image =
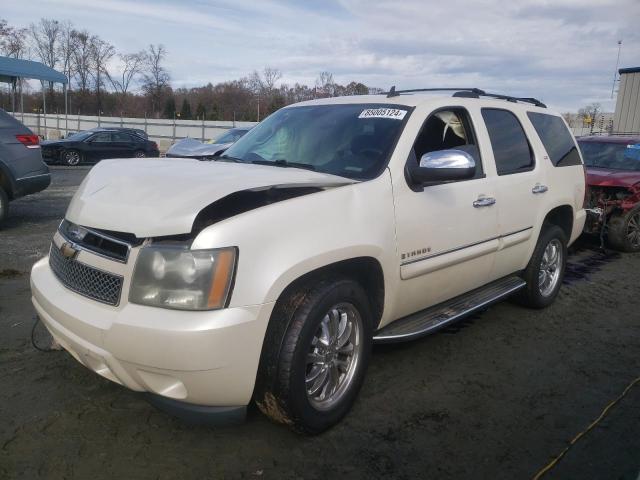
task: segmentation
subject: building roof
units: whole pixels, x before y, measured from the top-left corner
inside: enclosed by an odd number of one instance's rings
[[[625,68],[619,69],[619,74],[638,73],[640,73],[640,67],[631,67],[629,68]]]
[[[67,84],[68,80],[65,75],[39,62],[0,56],[0,82],[4,77],[6,81],[13,78],[21,78],[34,79],[58,83]]]

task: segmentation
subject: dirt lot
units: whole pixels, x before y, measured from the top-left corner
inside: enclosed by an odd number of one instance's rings
[[[333,478],[342,473],[352,478],[530,478],[563,449],[574,436],[585,429],[640,373],[640,255],[599,254],[589,242],[581,242],[572,254],[566,283],[555,305],[544,311],[530,311],[506,302],[443,332],[413,343],[376,348],[365,385],[353,411],[342,423],[324,435],[312,438],[298,436],[251,411],[244,426],[219,428],[189,426],[154,409],[143,398],[88,371],[65,352],[42,353],[33,348],[29,339],[34,314],[30,301],[28,270],[34,261],[45,254],[52,235],[74,191],[88,169],[53,169],[53,184],[47,191],[15,202],[8,222],[0,235],[0,478]],[[545,478],[580,479],[588,478],[637,480],[640,469],[640,385],[636,385],[593,430],[577,442]],[[37,333],[41,342],[46,340],[44,332]]]

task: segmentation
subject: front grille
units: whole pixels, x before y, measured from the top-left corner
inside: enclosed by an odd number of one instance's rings
[[[65,220],[59,225],[59,231],[65,238],[77,245],[93,252],[97,254],[123,263],[127,262],[129,253],[131,246],[141,244],[142,240],[138,239],[132,234],[116,232],[106,232],[77,225]]]
[[[100,302],[114,306],[118,305],[120,299],[123,281],[123,277],[100,270],[77,261],[75,258],[68,258],[64,257],[57,246],[52,243],[49,258],[49,262],[52,270],[58,279],[68,288],[79,294]]]

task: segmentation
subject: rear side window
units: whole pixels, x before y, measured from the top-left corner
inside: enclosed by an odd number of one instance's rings
[[[526,135],[517,117],[512,113],[506,110],[486,108],[482,110],[482,115],[486,125],[492,146],[498,174],[503,175],[511,174],[529,170],[533,168],[534,164],[532,152]]]
[[[551,161],[556,167],[577,165],[581,165],[581,159],[572,137],[566,126],[560,117],[536,112],[528,112],[527,114],[537,133],[540,138]]]
[[[123,142],[130,143],[132,142],[132,138],[128,135],[123,133],[112,133],[113,141],[118,142]]]

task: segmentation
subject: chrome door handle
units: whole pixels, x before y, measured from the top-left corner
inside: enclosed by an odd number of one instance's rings
[[[492,197],[488,197],[482,196],[473,202],[473,206],[476,208],[492,206],[496,203],[496,199]]]
[[[548,191],[548,187],[546,185],[538,184],[537,184],[533,187],[532,192],[534,194],[539,194],[544,193]]]

